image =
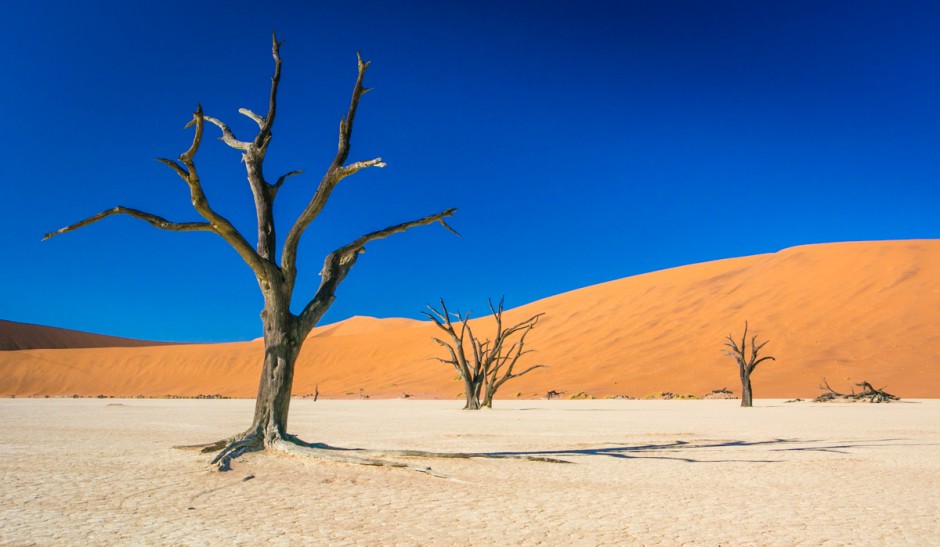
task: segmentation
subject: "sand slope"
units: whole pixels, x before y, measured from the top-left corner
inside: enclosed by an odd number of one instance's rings
[[[599,397],[620,394],[641,397],[658,390],[700,395],[723,386],[739,392],[736,366],[721,350],[726,335],[740,336],[746,319],[777,362],[764,363],[753,375],[755,397],[813,397],[823,376],[838,390],[864,379],[903,397],[940,397],[940,240],[844,243],[795,247],[778,253],[704,263],[622,279],[561,294],[507,312],[508,321],[518,321],[536,313],[546,314],[528,340],[536,351],[528,360],[550,365],[505,385],[502,398],[543,396],[550,389],[572,393],[583,391]],[[0,353],[0,395],[176,395],[215,394],[252,397],[256,390],[262,347],[259,341],[228,344],[58,350],[42,349]],[[429,340],[436,330],[429,324],[407,319],[380,320],[360,317],[315,329],[302,352],[295,379],[295,395],[311,394],[318,384],[322,397],[357,397],[361,392],[374,397],[457,397],[462,389],[453,370],[429,359],[440,349]],[[474,323],[477,334],[487,334],[487,318]]]
[[[88,333],[72,330],[31,324],[0,320],[0,351],[36,349],[63,349],[86,348],[119,347],[134,347],[164,345],[169,343],[131,339]]]

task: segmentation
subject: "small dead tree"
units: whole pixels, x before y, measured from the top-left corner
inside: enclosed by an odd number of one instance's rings
[[[232,459],[243,453],[268,449],[322,456],[334,460],[357,460],[337,453],[323,451],[324,445],[307,444],[286,432],[295,363],[305,339],[334,301],[336,291],[369,243],[412,228],[438,222],[453,232],[444,220],[456,211],[451,209],[366,234],[328,254],[325,258],[317,291],[297,315],[290,310],[297,278],[297,252],[302,235],[323,210],[334,189],[345,178],[367,168],[386,166],[381,158],[347,163],[353,127],[360,99],[369,89],[362,86],[368,64],[358,56],[358,72],[348,110],[339,123],[338,150],[307,204],[288,231],[278,261],[274,214],[274,201],[285,180],[303,171],[291,171],[269,183],[262,168],[273,134],[282,62],[280,54],[281,43],[272,34],[272,51],[274,62],[267,113],[263,116],[243,108],[238,111],[258,125],[258,132],[250,141],[239,140],[227,124],[206,114],[198,107],[186,127],[194,127],[194,136],[190,146],[177,160],[158,158],[187,184],[193,206],[205,222],[172,222],[153,214],[122,206],[112,208],[46,235],[45,239],[81,228],[112,215],[124,214],[144,221],[160,229],[181,232],[204,231],[216,234],[235,250],[255,275],[264,299],[263,312],[264,358],[253,419],[248,429],[226,439],[200,446],[204,452],[219,452],[211,462],[224,471]],[[211,206],[202,186],[195,161],[207,123],[220,129],[222,142],[240,153],[257,214],[257,242],[254,246],[228,219]],[[358,458],[359,463],[378,465],[383,462]]]
[[[436,337],[432,338],[437,344],[447,349],[450,358],[432,358],[454,367],[464,384],[464,394],[466,398],[465,410],[477,410],[483,407],[492,408],[492,400],[499,388],[508,381],[545,366],[540,364],[531,366],[519,372],[513,372],[521,356],[533,351],[525,349],[525,338],[536,325],[542,314],[538,314],[510,327],[503,328],[504,299],[500,300],[498,307],[494,307],[490,299],[489,304],[495,323],[495,338],[482,340],[473,335],[469,322],[470,314],[451,314],[441,298],[439,310],[429,305],[428,312],[423,312],[434,324],[448,335],[449,342]],[[459,333],[452,320],[456,316],[459,324]],[[513,343],[509,340],[518,333],[518,337]]]
[[[884,388],[878,389],[874,388],[869,382],[863,381],[854,385],[863,389],[857,394],[853,388],[851,394],[844,394],[836,392],[829,385],[825,378],[823,378],[823,385],[818,387],[827,392],[817,397],[813,402],[824,402],[837,401],[858,402],[885,403],[898,400],[900,398],[884,391]]]
[[[753,407],[752,401],[753,397],[750,377],[755,368],[762,362],[769,360],[776,360],[771,356],[758,358],[758,353],[770,340],[766,341],[757,346],[756,342],[757,335],[752,337],[750,342],[751,348],[750,355],[747,354],[747,338],[748,324],[746,320],[745,327],[740,346],[735,341],[731,335],[727,336],[728,342],[724,344],[731,349],[723,352],[734,359],[738,365],[742,387],[741,407]]]

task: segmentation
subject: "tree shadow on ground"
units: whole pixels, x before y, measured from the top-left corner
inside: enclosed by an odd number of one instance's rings
[[[453,457],[479,458],[540,459],[569,462],[559,458],[570,457],[601,457],[621,459],[652,459],[676,461],[691,463],[780,463],[787,460],[769,454],[782,455],[787,452],[817,452],[839,454],[850,454],[861,449],[875,448],[902,444],[909,445],[904,439],[882,439],[858,441],[842,441],[775,438],[761,441],[729,440],[705,440],[691,441],[677,440],[672,442],[631,445],[624,444],[598,447],[523,451],[503,451],[452,453]],[[341,451],[380,453],[384,452],[390,455],[411,455],[419,457],[430,452],[407,451],[334,447],[320,443],[320,449]],[[742,449],[741,457],[728,457],[728,451],[734,451]],[[711,453],[718,457],[710,457]]]
[[[850,454],[858,450],[903,444],[910,445],[903,439],[883,439],[851,441],[838,441],[811,439],[796,439],[777,438],[761,441],[729,440],[714,441],[710,440],[690,441],[678,440],[667,443],[652,443],[640,445],[627,445],[587,448],[516,452],[494,452],[489,454],[497,457],[501,455],[521,455],[551,457],[578,456],[595,456],[625,459],[658,459],[680,461],[692,463],[779,463],[787,460],[774,457],[747,458],[749,457],[715,458],[707,457],[708,453],[725,454],[730,450],[743,449],[747,450],[746,454],[780,454],[788,452],[819,452],[839,454]]]

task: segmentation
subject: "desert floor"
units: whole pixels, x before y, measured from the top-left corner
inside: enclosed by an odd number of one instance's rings
[[[754,409],[739,409],[737,401],[497,401],[493,411],[463,412],[458,401],[393,400],[293,402],[290,429],[304,439],[351,447],[548,454],[573,463],[564,464],[511,460],[413,460],[451,478],[443,479],[403,469],[368,467],[261,453],[239,457],[228,474],[210,471],[205,455],[173,449],[171,445],[211,441],[243,429],[250,422],[253,400],[0,399],[0,544],[367,544],[455,545],[518,544],[676,544],[734,545],[937,544],[940,533],[940,399],[882,405],[789,403],[758,399]]]

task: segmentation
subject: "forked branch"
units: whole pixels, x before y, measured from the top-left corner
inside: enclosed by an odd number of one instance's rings
[[[296,276],[296,255],[300,239],[311,222],[319,215],[337,184],[344,178],[364,168],[371,167],[383,167],[387,165],[379,158],[358,162],[344,166],[348,157],[353,126],[360,98],[369,90],[363,87],[363,79],[370,62],[363,61],[357,52],[358,73],[348,110],[341,120],[339,129],[338,150],[331,164],[322,178],[315,193],[289,231],[285,239],[281,260],[281,267],[289,284],[293,286]]]
[[[723,352],[734,359],[738,364],[743,374],[750,375],[759,363],[769,360],[776,360],[771,356],[766,356],[758,359],[759,352],[769,341],[769,340],[757,345],[756,342],[757,336],[752,336],[750,345],[751,347],[750,356],[747,355],[747,338],[748,324],[746,320],[745,325],[744,333],[739,347],[731,335],[726,336],[728,341],[724,345],[730,348],[730,351],[726,350]]]
[[[232,148],[243,151],[247,151],[251,143],[239,141],[232,132],[228,125],[216,118],[209,116],[204,116],[205,120],[217,126],[222,132],[222,136],[220,139],[226,144]]]

